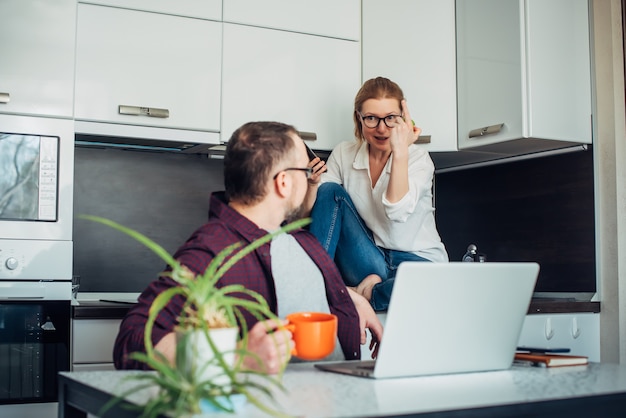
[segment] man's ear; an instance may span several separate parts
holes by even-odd
[[[286,198],[290,194],[292,186],[292,178],[288,175],[286,171],[281,171],[274,180],[274,187],[277,194],[279,196],[282,198]]]

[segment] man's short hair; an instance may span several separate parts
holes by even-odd
[[[243,125],[234,132],[227,145],[224,163],[224,181],[227,200],[232,200],[246,204],[251,204],[259,201],[266,195],[266,186],[268,178],[272,177],[279,162],[286,160],[295,153],[295,145],[292,136],[299,133],[293,126],[278,122],[250,122]]]

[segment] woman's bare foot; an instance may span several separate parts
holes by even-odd
[[[381,277],[375,274],[370,274],[363,279],[356,288],[356,292],[360,294],[369,301],[371,300],[373,287],[377,284],[382,282]]]

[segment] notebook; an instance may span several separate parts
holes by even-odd
[[[371,378],[388,378],[484,371],[508,369],[512,364],[519,337],[539,272],[539,264],[530,262],[518,263],[505,263],[489,262],[483,263],[453,262],[449,263],[405,262],[399,265],[386,317],[384,333],[377,359],[371,360],[316,363],[315,367],[322,370]]]

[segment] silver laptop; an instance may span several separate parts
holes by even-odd
[[[447,263],[405,262],[399,266],[386,318],[383,337],[376,360],[316,363],[316,367],[322,370],[371,378],[385,378],[497,370],[506,369],[511,366],[524,320],[533,292],[539,271],[538,263],[498,263],[494,262],[478,263],[456,262]]]

